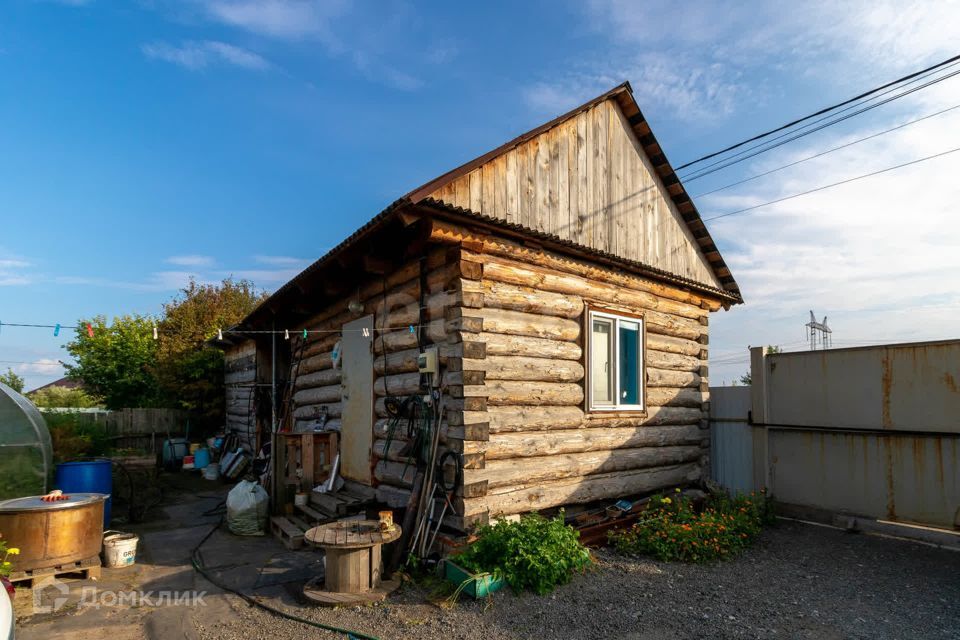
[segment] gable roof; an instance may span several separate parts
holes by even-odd
[[[386,236],[392,245],[403,230],[397,226],[397,219],[402,212],[413,209],[425,214],[478,223],[518,236],[532,236],[546,248],[591,258],[648,277],[716,296],[729,304],[739,304],[743,302],[739,287],[719,253],[696,208],[659,145],[633,97],[630,84],[626,82],[592,100],[420,186],[392,203],[267,298],[231,331],[239,334],[256,326],[265,327],[269,316],[278,316],[315,281],[323,279],[351,251],[364,246],[372,250],[379,237]],[[719,289],[640,261],[625,258],[535,229],[431,198],[437,190],[488,162],[606,100],[616,100],[642,148],[649,158],[684,222],[723,288]]]
[[[742,301],[739,287],[719,252],[696,207],[670,164],[633,96],[632,89],[627,81],[611,90],[540,126],[535,128],[492,150],[424,184],[408,193],[405,198],[414,203],[422,202],[442,188],[467,174],[578,115],[608,100],[616,101],[629,125],[662,182],[670,199],[678,211],[717,280],[738,302]]]

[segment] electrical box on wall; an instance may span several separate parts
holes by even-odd
[[[424,352],[419,354],[417,362],[418,366],[418,370],[420,374],[432,374],[435,387],[438,380],[438,364],[439,360],[437,347],[429,347],[424,350]]]

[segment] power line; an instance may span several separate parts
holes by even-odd
[[[689,182],[706,176],[777,148],[796,140],[802,138],[876,108],[895,100],[960,74],[960,68],[950,73],[871,105],[862,108],[805,131],[787,133],[775,138],[770,142],[780,140],[774,144],[757,145],[728,158],[722,159],[685,176],[680,177],[681,181]],[[802,128],[805,129],[823,121],[819,120]]]
[[[769,145],[774,148],[771,143],[805,130],[855,109],[860,108],[891,93],[904,90],[907,86],[927,79],[933,76],[936,72],[929,73],[920,75],[913,79],[898,86],[880,92],[862,102],[852,104],[842,109],[819,118],[792,131],[787,131],[769,140],[759,142],[731,156],[719,159],[711,164],[692,170],[680,178],[684,179],[693,175],[695,180],[700,174],[710,168],[749,153],[754,150]],[[957,66],[960,62],[954,62],[936,71],[942,71]],[[885,103],[873,104],[873,107],[880,106]],[[890,99],[896,99],[899,95]]]
[[[951,111],[960,108],[960,104],[936,112],[899,125],[815,154],[778,167],[696,195],[691,197],[703,197],[771,174],[826,155],[831,153],[892,132]]]
[[[702,219],[706,222],[719,219],[751,211],[760,208],[824,190],[853,182],[919,163],[951,154],[960,151],[960,146],[946,151],[865,174],[822,186],[802,192],[756,205],[710,217]]]
[[[792,127],[815,117],[825,114],[879,92],[890,87],[900,84],[908,80],[935,70],[960,60],[959,54],[927,68],[907,75],[879,87],[875,88],[856,96],[770,130],[716,152],[711,153],[676,167],[677,171],[738,148],[750,143],[767,137],[775,133]]]

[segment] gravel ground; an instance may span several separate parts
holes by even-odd
[[[759,543],[739,558],[712,566],[683,565],[625,558],[608,551],[598,551],[596,568],[546,597],[498,593],[486,603],[462,600],[450,610],[428,603],[426,591],[414,585],[405,586],[386,602],[367,607],[332,609],[280,605],[291,613],[330,625],[344,627],[382,638],[466,639],[573,638],[673,639],[678,638],[802,638],[829,640],[836,638],[868,638],[872,640],[906,638],[960,639],[960,553],[898,540],[855,534],[793,522],[784,522],[764,533]],[[194,619],[203,640],[341,638],[345,637],[279,618],[226,595],[229,607],[210,620],[201,614]],[[273,602],[293,602],[295,589]]]

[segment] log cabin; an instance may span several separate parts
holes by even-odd
[[[435,381],[443,395],[438,450],[453,452],[455,495],[447,523],[463,531],[498,516],[612,499],[698,483],[708,466],[708,314],[742,302],[741,293],[704,224],[636,103],[630,85],[626,83],[431,181],[399,199],[277,291],[225,337],[228,424],[253,450],[269,440],[271,430],[309,429],[319,420],[340,431],[341,476],[375,490],[378,499],[394,508],[407,505],[417,470],[410,460],[408,434],[391,428],[391,399],[425,394]],[[430,376],[420,374],[418,356],[435,351],[439,370]],[[276,392],[276,403],[253,392],[252,388]]]

